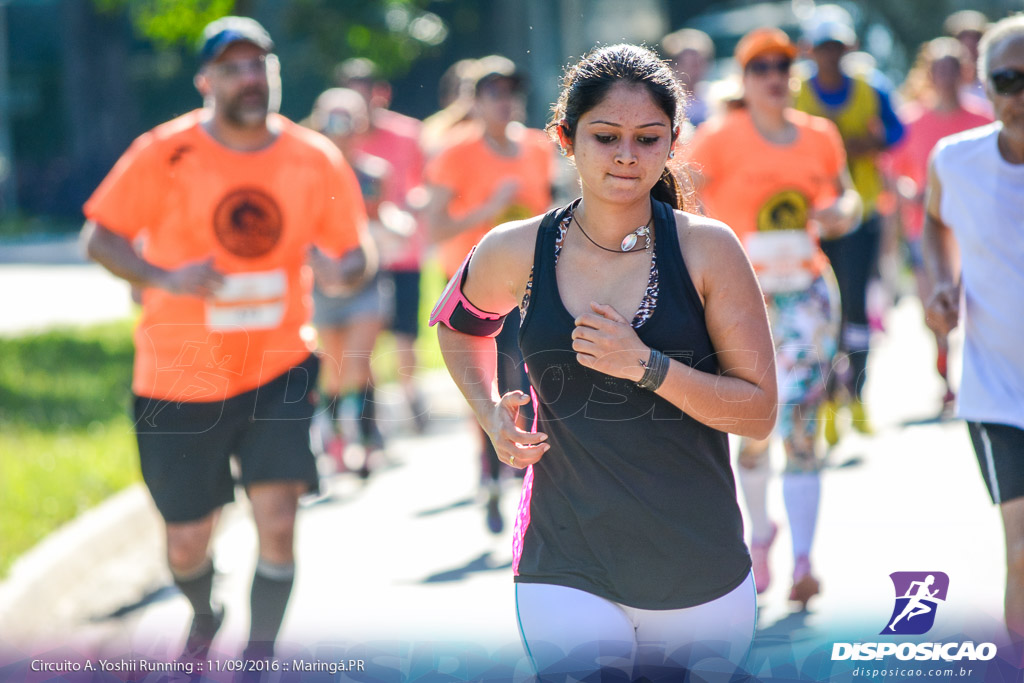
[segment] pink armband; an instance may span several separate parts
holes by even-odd
[[[474,245],[458,270],[446,286],[432,312],[429,319],[429,325],[433,326],[440,322],[453,330],[475,336],[486,337],[495,337],[502,329],[505,316],[484,311],[474,306],[464,295],[462,290],[468,271],[468,265],[476,248]]]

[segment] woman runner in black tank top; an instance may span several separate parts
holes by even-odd
[[[516,528],[514,553],[519,624],[525,647],[541,678],[579,676],[609,665],[631,676],[678,677],[681,668],[699,668],[709,653],[740,667],[753,634],[755,598],[729,457],[726,431],[762,438],[773,428],[776,399],[774,356],[763,299],[742,247],[727,226],[677,209],[684,203],[667,164],[683,116],[679,88],[672,71],[645,48],[623,45],[599,49],[567,72],[551,129],[580,172],[582,199],[545,216],[498,226],[483,239],[473,254],[461,294],[480,310],[507,313],[522,305],[520,341],[537,401],[537,420],[531,433],[516,428],[515,416],[529,398],[517,391],[498,396],[494,387],[494,340],[438,327],[444,360],[504,463],[527,470]]]

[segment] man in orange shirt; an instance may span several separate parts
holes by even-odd
[[[317,472],[308,441],[317,366],[308,329],[313,273],[325,287],[340,292],[361,282],[375,266],[365,227],[365,211],[353,172],[331,141],[276,114],[280,78],[270,35],[253,19],[229,16],[208,24],[203,34],[195,83],[206,105],[139,136],[86,203],[84,237],[90,257],[142,290],[142,316],[135,333],[136,353],[133,382],[136,428],[143,477],[166,524],[168,560],[175,582],[195,610],[182,659],[203,662],[224,612],[211,601],[213,566],[209,545],[220,508],[235,497],[229,459],[236,456],[258,531],[259,557],[252,586],[250,639],[244,657],[253,660],[270,658],[292,588],[294,572],[293,537],[298,497],[317,486]]]

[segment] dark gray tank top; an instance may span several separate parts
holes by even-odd
[[[520,343],[537,400],[538,430],[548,434],[551,448],[526,476],[514,544],[516,581],[565,585],[640,609],[678,609],[703,603],[731,592],[751,571],[729,456],[727,435],[694,420],[669,402],[627,380],[612,377],[579,365],[570,344],[575,320],[562,304],[555,275],[554,249],[559,222],[567,209],[550,211],[539,228],[535,249],[532,297],[520,330]],[[654,200],[655,252],[661,274],[656,310],[636,331],[644,343],[699,370],[718,375],[718,366],[705,324],[703,308],[682,257],[672,208]]]

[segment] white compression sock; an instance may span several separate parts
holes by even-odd
[[[820,498],[821,482],[820,473],[816,472],[796,473],[788,472],[783,474],[783,495],[791,530],[794,558],[809,555],[814,537]]]
[[[738,466],[738,479],[742,490],[751,524],[751,537],[753,541],[767,541],[772,533],[772,524],[768,517],[766,504],[767,492],[767,487],[771,472],[767,454],[755,468],[747,468],[742,465]]]

